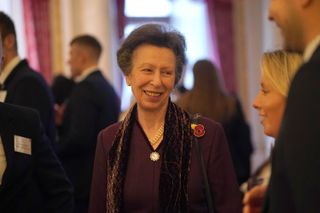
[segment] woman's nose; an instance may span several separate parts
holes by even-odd
[[[161,75],[160,71],[158,71],[160,72],[156,71],[153,76],[151,83],[155,85],[160,85],[161,83]]]
[[[253,108],[258,109],[260,108],[259,97],[259,93],[255,98],[252,104]]]

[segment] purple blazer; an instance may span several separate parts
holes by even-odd
[[[124,207],[125,212],[160,212],[159,199],[159,186],[161,159],[155,162],[150,160],[150,155],[152,148],[146,136],[138,122],[136,122],[133,128],[133,133],[131,139],[130,153],[124,185],[123,195]],[[232,213],[241,212],[241,199],[225,135],[220,124],[206,118],[201,118],[199,123],[204,124],[206,132],[204,136],[198,140],[202,145],[202,149],[207,171],[212,194],[214,207],[217,213]],[[96,151],[93,176],[91,188],[90,203],[89,212],[96,213],[102,213],[106,212],[106,180],[107,176],[106,165],[108,157],[108,153],[111,147],[120,123],[116,123],[106,128],[100,132]],[[188,184],[188,188],[189,210],[196,213],[207,212],[206,200],[203,187],[200,166],[196,152],[195,147],[193,146]],[[163,143],[156,149],[162,157],[163,147]]]

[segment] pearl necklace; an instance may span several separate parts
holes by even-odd
[[[151,139],[148,138],[148,139],[150,143],[153,147],[160,142],[163,137],[164,129],[164,123],[162,123],[155,136]],[[150,159],[153,161],[158,161],[160,158],[160,154],[156,151],[152,151],[150,155]]]
[[[162,137],[164,132],[164,124],[162,123],[156,134],[153,138],[149,139],[151,138],[148,138],[149,141],[152,146],[156,144],[157,144]]]

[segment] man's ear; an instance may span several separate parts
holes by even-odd
[[[8,49],[12,49],[15,48],[16,44],[16,38],[14,34],[8,34],[4,39],[3,44],[4,48]]]

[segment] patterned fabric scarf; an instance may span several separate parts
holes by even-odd
[[[188,114],[169,100],[169,104],[165,120],[165,128],[164,132],[162,162],[161,166],[159,187],[161,212],[169,213],[188,212],[188,201],[187,186],[190,167],[191,151],[193,139],[191,128],[191,122]],[[127,166],[130,147],[130,140],[134,124],[136,120],[137,109],[136,104],[129,112],[119,129],[116,135],[113,146],[110,150],[107,165],[107,188],[106,211],[108,213],[116,213],[123,212],[123,189]]]

